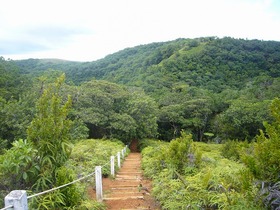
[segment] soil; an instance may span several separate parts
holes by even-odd
[[[148,209],[157,210],[161,209],[160,206],[151,195],[152,184],[151,180],[146,179],[143,175],[143,171],[141,169],[141,154],[137,152],[137,140],[131,142],[130,148],[131,152],[125,159],[120,169],[116,174],[115,178],[103,178],[102,182],[103,186],[103,201],[106,205],[108,210],[128,210],[137,209],[141,210]],[[94,192],[90,191],[88,193],[92,196],[94,196]]]
[[[129,148],[132,153],[136,153],[139,152],[138,149],[138,143],[137,139],[133,139],[131,143],[130,144]]]

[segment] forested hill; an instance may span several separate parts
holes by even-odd
[[[50,60],[34,59],[15,61],[23,73],[30,73],[37,74],[42,71],[49,69],[61,70],[66,72],[68,79],[72,80],[76,85],[93,78],[103,79],[118,83],[135,86],[141,86],[148,92],[173,88],[186,84],[218,92],[227,88],[242,89],[246,83],[252,82],[252,78],[260,76],[280,77],[280,42],[272,41],[248,40],[228,38],[224,38],[206,37],[208,38],[186,39],[179,39],[167,42],[154,43],[125,49],[116,53],[109,55],[103,59],[91,62],[74,62],[58,60]]]
[[[263,121],[272,121],[269,112],[269,105],[273,99],[280,96],[280,42],[226,38],[207,37],[194,39],[179,39],[167,42],[154,43],[125,49],[99,60],[91,62],[76,62],[53,59],[34,59],[14,61],[6,61],[2,57],[0,64],[0,96],[10,102],[11,97],[20,99],[19,104],[24,101],[22,97],[26,83],[36,90],[31,92],[38,95],[45,85],[61,75],[61,71],[65,72],[68,88],[67,93],[73,96],[75,109],[78,117],[84,116],[83,123],[86,123],[88,128],[100,136],[112,134],[112,127],[118,131],[114,135],[130,134],[123,125],[131,125],[131,116],[142,120],[144,124],[135,123],[130,130],[134,132],[138,125],[143,128],[148,124],[148,119],[154,122],[150,124],[154,135],[163,140],[169,140],[180,135],[180,131],[183,129],[193,134],[195,140],[203,141],[208,138],[225,139],[253,139],[263,127]],[[126,109],[135,105],[139,109],[136,113],[134,108]],[[12,112],[11,105],[7,104],[7,110]],[[87,114],[84,114],[85,107],[90,107]],[[140,95],[133,92],[143,90]],[[28,103],[35,100],[26,99]],[[9,122],[7,130],[11,130]],[[125,114],[120,118],[119,113]],[[148,134],[147,129],[142,132]],[[142,114],[136,117],[135,113]],[[31,97],[32,93],[25,96]],[[27,126],[30,120],[25,122]],[[100,101],[95,99],[101,97]],[[103,103],[110,101],[107,105]],[[148,101],[150,105],[144,104]],[[149,110],[144,111],[142,107]],[[19,87],[22,83],[24,87]],[[90,101],[91,105],[86,104]]]

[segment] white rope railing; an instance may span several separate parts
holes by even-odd
[[[91,173],[85,176],[71,182],[57,187],[55,187],[51,189],[35,194],[28,196],[27,199],[29,199],[35,197],[51,192],[59,189],[73,184],[89,177],[94,175],[96,173],[94,172],[92,173]]]
[[[0,210],[6,210],[14,207],[12,206],[14,205],[10,205],[10,206],[5,207],[1,209]]]
[[[96,196],[98,201],[102,201],[102,175],[101,168],[103,168],[111,163],[111,175],[115,176],[114,175],[114,160],[112,163],[112,158],[111,159],[111,160],[106,163],[102,166],[97,166],[95,167],[95,171],[87,175],[77,179],[73,181],[63,185],[38,193],[28,196],[26,195],[26,191],[22,190],[17,190],[13,191],[8,195],[5,197],[5,207],[1,209],[0,210],[6,210],[10,209],[17,210],[26,210],[28,209],[27,200],[36,197],[68,186],[85,179],[94,175],[96,176]],[[127,145],[124,149],[115,156],[113,156],[113,157],[117,157],[118,163],[118,167],[120,167],[120,154],[122,154],[122,158],[124,158],[126,151],[126,150],[128,146]],[[8,196],[12,194],[10,197]]]

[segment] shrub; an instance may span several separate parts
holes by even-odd
[[[5,151],[3,155],[0,156],[0,175],[1,185],[8,190],[13,189],[28,189],[34,184],[34,180],[38,173],[38,166],[35,159],[35,156],[37,152],[33,147],[31,143],[26,140],[21,139],[12,143],[12,148]]]
[[[8,150],[4,150],[4,154],[0,156],[0,188],[1,190],[0,205],[3,206],[3,201],[5,196],[11,191],[17,189],[30,189],[36,180],[36,177],[38,173],[38,166],[35,160],[35,156],[37,152],[33,147],[31,143],[26,140],[21,139],[12,143],[12,148]]]
[[[254,184],[254,178],[251,172],[242,164],[222,157],[221,152],[222,144],[208,144],[200,142],[192,142],[190,135],[183,134],[182,137],[175,139],[169,143],[165,143],[158,141],[142,150],[144,172],[153,178],[153,188],[152,193],[161,204],[162,209],[231,209],[235,210],[238,209],[262,209],[256,199],[258,190]],[[199,160],[199,164],[190,160],[188,154],[195,154],[194,157]]]
[[[117,140],[95,139],[88,139],[86,140],[81,140],[73,147],[69,162],[67,164],[72,167],[76,174],[80,176],[86,175],[94,171],[96,166],[101,165],[99,166],[107,165],[102,168],[102,174],[106,176],[110,174],[110,165],[108,164],[110,160],[110,156],[115,155],[123,149],[124,145],[122,141]],[[115,161],[117,161],[116,159],[115,157]]]
[[[260,135],[256,136],[256,142],[252,145],[251,149],[248,153],[243,155],[243,162],[249,167],[252,172],[258,179],[274,183],[280,181],[280,167],[279,169],[280,163],[280,99],[276,98],[272,103],[270,109],[271,107],[271,112],[275,120],[272,124],[264,123],[265,128],[267,132],[260,131]]]

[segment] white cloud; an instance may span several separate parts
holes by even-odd
[[[31,57],[39,58],[46,57],[76,60],[94,60],[127,47],[154,42],[172,40],[178,38],[190,38],[206,36],[229,36],[239,38],[274,40],[280,41],[280,33],[278,29],[280,22],[280,5],[277,0],[156,0],[104,0],[100,1],[90,0],[82,0],[78,1],[70,0],[51,0],[47,1],[29,0],[22,1],[10,0],[1,3],[0,12],[0,54],[7,58],[19,59]]]

